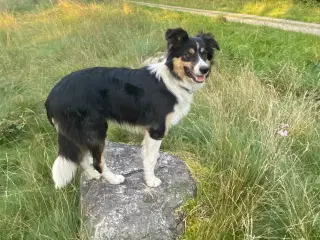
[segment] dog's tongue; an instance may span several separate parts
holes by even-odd
[[[205,76],[196,76],[196,80],[199,82],[203,82],[205,78]]]

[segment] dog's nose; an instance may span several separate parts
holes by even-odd
[[[209,69],[209,67],[203,66],[204,67],[200,67],[200,69],[199,69],[202,74],[204,74],[208,73]]]

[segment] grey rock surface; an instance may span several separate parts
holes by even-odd
[[[196,191],[196,184],[183,161],[176,157],[164,152],[160,152],[155,172],[157,177],[162,180],[162,184],[156,188],[150,188],[146,186],[143,177],[143,172],[142,161],[140,158],[140,148],[128,145],[108,142],[106,154],[106,164],[114,173],[123,175],[127,178],[123,184],[117,185],[111,185],[104,179],[88,181],[82,176],[81,187],[81,206],[84,219],[84,224],[89,231],[93,239],[99,240],[138,239],[166,240],[175,239],[184,232],[184,224],[182,214],[175,211],[186,199],[194,198]]]

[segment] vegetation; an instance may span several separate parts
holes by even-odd
[[[320,23],[320,0],[239,0],[235,1],[229,0],[202,0],[198,1],[188,0],[142,0],[140,1],[165,4],[169,5],[182,6],[194,8],[199,8],[204,9],[238,13],[242,13],[262,16],[295,20],[316,23]]]
[[[167,28],[181,26],[194,35],[200,30],[214,32],[222,50],[216,54],[216,64],[205,88],[198,93],[190,113],[181,124],[172,129],[164,142],[163,150],[177,154],[185,160],[199,183],[197,199],[184,206],[187,210],[187,229],[182,239],[320,239],[320,177],[320,132],[319,109],[315,100],[320,88],[320,39],[314,36],[234,23],[226,23],[218,19],[134,6],[123,2],[107,4],[87,4],[62,1],[55,5],[14,14],[7,12],[0,15],[0,214],[0,235],[2,239],[86,239],[86,234],[81,229],[78,178],[64,190],[55,191],[50,170],[57,153],[56,132],[47,121],[44,106],[45,98],[52,87],[62,76],[77,69],[94,66],[119,66],[138,67],[146,57],[165,49],[164,32]],[[140,138],[113,127],[109,135],[110,140],[139,144]],[[281,123],[289,124],[287,137],[277,134]]]

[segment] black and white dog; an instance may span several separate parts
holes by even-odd
[[[122,176],[114,174],[105,166],[103,154],[108,127],[108,123],[115,122],[121,125],[143,129],[145,134],[142,146],[142,157],[146,184],[150,187],[158,187],[162,181],[155,176],[154,171],[162,139],[170,127],[178,123],[189,111],[194,92],[202,87],[213,63],[214,49],[220,50],[218,44],[210,33],[201,33],[191,38],[185,30],[178,28],[176,29],[168,29],[165,35],[167,43],[167,51],[166,56],[162,62],[156,63],[137,69],[100,67],[90,68],[74,72],[62,78],[51,91],[45,103],[48,119],[58,132],[59,154],[53,165],[52,171],[55,188],[61,188],[68,184],[72,179],[77,169],[78,164],[82,167],[86,175],[92,179],[99,179],[101,175],[112,184],[120,184],[126,179]],[[93,159],[93,168],[89,162],[89,152]]]

